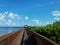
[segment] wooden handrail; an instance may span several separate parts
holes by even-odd
[[[37,33],[27,29],[25,29],[23,38],[22,43],[21,45],[25,44],[26,45],[60,45],[55,42],[49,39],[48,38]]]
[[[30,30],[23,28],[22,29],[8,34],[4,36],[0,37],[0,45],[59,45],[57,43],[51,40],[46,37],[39,34],[35,32],[33,32]]]
[[[0,38],[0,45],[12,45],[12,44],[17,37],[20,36],[20,33],[24,32],[23,31],[23,29],[16,31],[8,34],[1,37]],[[22,35],[23,35],[23,34],[22,33]],[[23,36],[21,36],[21,37],[22,37]]]

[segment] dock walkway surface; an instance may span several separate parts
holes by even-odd
[[[57,43],[51,40],[46,37],[39,34],[35,32],[32,32],[32,31],[25,28],[22,28],[22,29],[8,34],[1,37],[0,38],[0,45],[59,45]]]

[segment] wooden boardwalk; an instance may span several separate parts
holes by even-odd
[[[59,45],[57,43],[41,35],[35,32],[33,32],[25,28],[22,28],[21,30],[13,32],[4,36],[0,37],[0,45]]]

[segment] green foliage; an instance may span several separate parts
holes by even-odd
[[[57,21],[52,24],[49,24],[45,26],[28,26],[28,30],[29,29],[36,32],[45,36],[56,42],[60,44],[60,21]]]

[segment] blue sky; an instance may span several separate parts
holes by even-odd
[[[33,25],[40,26],[52,23],[56,20],[60,20],[60,0],[0,0],[0,26],[22,26],[27,24],[28,25]]]

